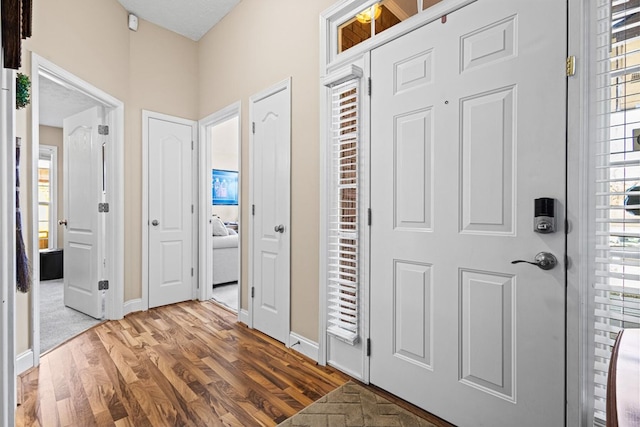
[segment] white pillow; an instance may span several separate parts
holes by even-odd
[[[229,235],[229,231],[228,230],[220,218],[216,216],[215,215],[212,219],[212,224],[213,236],[225,236]]]
[[[228,228],[227,229],[230,236],[235,235],[239,234],[234,230],[229,228]]]

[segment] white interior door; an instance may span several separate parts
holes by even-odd
[[[148,276],[149,280],[148,295],[150,308],[188,300],[194,298],[193,279],[194,270],[192,248],[193,217],[194,211],[192,185],[193,170],[192,159],[193,124],[188,124],[183,121],[150,117],[146,123],[148,135],[148,258]]]
[[[104,117],[103,107],[95,107],[65,119],[63,123],[64,143],[63,165],[64,169],[64,208],[66,224],[64,243],[64,299],[65,305],[95,318],[103,318],[101,293],[98,289],[98,283],[103,277],[103,247],[104,219],[98,209],[98,204],[102,202],[104,197],[103,186],[102,137],[98,132],[98,126],[103,123]]]
[[[372,52],[372,114],[371,343],[371,382],[457,425],[462,426],[559,426],[564,424],[565,303],[563,210],[565,205],[566,1],[487,0],[475,2],[447,16],[446,24],[438,20]],[[556,199],[558,233],[542,234],[533,232],[534,198],[547,197]],[[531,261],[542,251],[555,254],[560,264],[548,272],[530,264],[511,264],[516,258]]]
[[[290,270],[290,124],[290,88],[287,84],[253,102],[251,112],[254,124],[253,145],[253,171],[252,188],[254,209],[253,224],[253,252],[252,257],[253,279],[253,327],[282,342],[287,342],[289,330]]]

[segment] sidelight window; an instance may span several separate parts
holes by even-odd
[[[640,328],[640,73],[640,22],[639,18],[640,0],[618,1],[600,1],[597,41],[596,109],[597,125],[596,139],[593,146],[593,156],[595,160],[595,217],[594,350],[594,425],[605,425],[607,373],[612,347],[619,331],[624,328]]]
[[[360,197],[361,158],[360,109],[360,93],[361,73],[355,72],[329,83],[331,116],[329,170],[329,205],[327,271],[328,289],[328,333],[353,345],[359,338],[361,281],[359,272],[360,264]]]

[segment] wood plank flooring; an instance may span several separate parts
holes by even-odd
[[[17,426],[115,426],[119,427],[198,426],[274,426],[349,380],[348,376],[328,367],[322,367],[264,335],[236,322],[236,315],[210,302],[191,301],[128,315],[123,320],[106,322],[89,330],[43,356],[40,367],[27,372],[18,378],[21,404],[16,411]],[[424,412],[396,399],[392,400],[439,425],[448,425]]]

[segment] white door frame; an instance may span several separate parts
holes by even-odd
[[[187,119],[147,110],[142,110],[142,220],[141,224],[142,236],[142,300],[140,310],[149,310],[149,226],[149,181],[148,177],[149,171],[149,134],[148,129],[149,119],[156,119],[186,125],[192,127],[192,165],[195,166],[198,155],[198,147],[195,143],[197,136],[197,122]],[[198,167],[192,167],[192,198],[194,206],[194,211],[192,221],[192,261],[194,265],[194,275],[192,279],[192,298],[197,298],[197,289],[199,282],[198,276],[200,268],[198,264],[198,225],[199,221],[198,184]]]
[[[594,13],[589,0],[568,0],[568,53],[577,56],[575,76],[568,78],[567,195],[566,217],[569,223],[569,232],[567,236],[567,256],[570,262],[567,266],[566,323],[566,425],[586,425],[593,407],[588,396],[593,386],[593,380],[589,378],[593,358],[588,344],[591,314],[589,298],[589,265],[591,261],[589,245],[589,217],[590,199],[587,176],[589,171],[588,142],[590,112],[588,107],[590,76],[589,56],[592,39],[589,17]],[[320,47],[320,73],[321,79],[333,71],[356,61],[372,49],[409,32],[469,3],[474,0],[446,0],[343,53],[337,55],[337,26],[354,12],[372,4],[377,0],[339,0],[321,14]],[[318,362],[325,365],[327,358],[326,329],[326,272],[326,221],[321,217],[320,232],[320,286],[319,354]],[[320,212],[326,212],[328,206],[325,145],[328,135],[329,120],[325,87],[320,82]],[[368,117],[363,117],[363,127],[367,126]]]
[[[16,292],[15,221],[16,216],[15,203],[16,198],[15,189],[15,148],[15,71],[3,68],[2,54],[0,57],[0,207],[0,233],[3,237],[0,241],[0,426],[11,426],[15,425],[16,391],[15,334],[15,296]]]
[[[106,268],[106,277],[109,281],[109,290],[106,294],[105,319],[121,319],[123,315],[124,293],[124,103],[119,100],[37,54],[32,52],[31,57],[31,80],[32,90],[31,123],[32,147],[39,147],[39,109],[40,105],[39,92],[40,73],[44,72],[53,78],[61,85],[79,91],[103,104],[106,108],[106,122],[112,134],[112,150],[107,150],[107,188],[112,189],[107,195],[107,201],[110,205],[110,212],[106,218],[106,259],[108,260]],[[32,366],[39,366],[40,353],[39,274],[40,275],[38,233],[34,232],[32,236],[30,257],[32,265],[33,286],[30,297],[31,301]],[[39,157],[39,150],[31,150],[32,184],[31,211],[31,220],[37,230],[38,217],[37,182],[37,168]],[[28,361],[29,357],[28,352],[21,356],[21,370],[31,367]]]
[[[199,201],[200,207],[199,230],[199,296],[200,301],[209,300],[212,296],[211,278],[208,274],[209,261],[212,260],[212,235],[208,220],[210,218],[211,194],[211,129],[220,124],[237,116],[238,122],[237,132],[238,136],[238,203],[238,217],[241,224],[242,212],[242,174],[241,102],[237,101],[205,117],[198,122],[199,130],[199,178]],[[238,319],[240,320],[242,285],[242,234],[238,240],[238,255],[239,259],[238,266]]]
[[[266,89],[251,96],[249,100],[249,127],[254,121],[254,105],[261,100],[283,90],[288,90],[291,94],[291,87],[292,79],[290,77]],[[249,272],[248,270],[249,286],[253,286],[254,280],[253,273],[255,260],[253,256],[253,251],[255,246],[254,237],[255,223],[254,225],[255,216],[251,215],[248,229],[249,237],[248,260]],[[291,231],[290,227],[291,221],[291,176],[287,184],[287,188],[282,189],[288,196],[289,205],[287,211],[288,215],[284,222],[287,232],[282,235],[281,239],[287,239],[287,245],[291,249]],[[286,324],[287,330],[286,335],[288,342],[285,343],[288,348],[292,343],[290,319],[291,319],[291,287],[289,286],[284,304],[287,308],[286,317]],[[249,132],[250,137],[249,142],[249,170],[254,172],[254,151],[255,137],[250,127]],[[254,328],[254,309],[249,290],[248,317],[248,327]],[[253,206],[255,202],[253,175],[249,181],[249,206]],[[289,151],[286,161],[290,176],[291,170],[291,148],[289,145]],[[289,270],[291,267],[291,259],[289,253]]]

